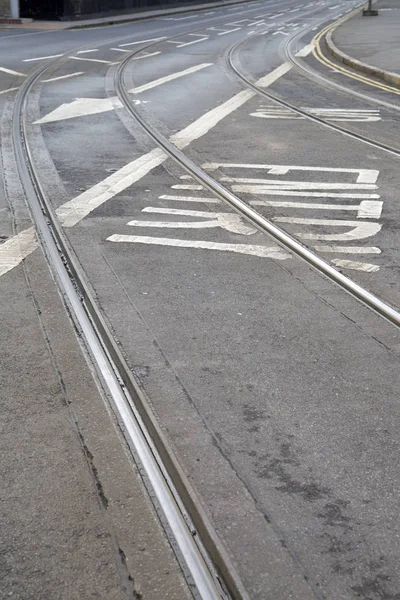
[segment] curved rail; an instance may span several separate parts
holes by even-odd
[[[209,190],[260,229],[274,237],[279,243],[312,266],[373,310],[396,326],[400,326],[400,313],[389,305],[342,273],[267,219],[222,185],[192,161],[144,118],[132,103],[123,82],[123,72],[133,57],[130,55],[120,63],[115,76],[115,86],[119,99],[129,112],[155,142],[161,148],[176,162],[202,185]],[[253,89],[259,91],[257,87],[243,77],[243,81]],[[398,156],[400,152],[388,148],[387,150]],[[233,46],[232,50],[236,48],[243,40]],[[317,117],[311,120],[320,121]],[[325,125],[322,119],[321,124]]]
[[[21,86],[15,97],[13,119],[13,139],[19,175],[41,244],[77,330],[83,340],[106,387],[111,406],[139,468],[145,474],[144,483],[149,489],[151,498],[163,515],[174,540],[174,546],[189,586],[196,597],[205,600],[226,600],[230,597],[236,600],[247,600],[248,596],[205,514],[197,502],[191,487],[170,449],[144,396],[134,380],[122,354],[99,310],[79,266],[74,257],[43,188],[33,160],[26,131],[27,106],[29,95],[34,86],[46,72],[68,58],[64,56],[48,63],[29,75]],[[126,37],[112,38],[112,42]]]

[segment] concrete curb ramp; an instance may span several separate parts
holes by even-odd
[[[351,67],[358,72],[370,75],[382,80],[396,87],[400,88],[400,75],[362,62],[342,52],[334,43],[332,37],[334,32],[338,26],[336,26],[326,34],[326,43],[329,51],[339,61]]]

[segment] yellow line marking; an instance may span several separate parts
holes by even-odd
[[[336,27],[344,21],[351,17],[358,12],[358,9],[348,15],[337,21],[327,26],[323,29],[314,37],[313,42],[315,45],[313,52],[314,57],[321,63],[323,64],[333,71],[338,72],[346,76],[366,84],[395,94],[400,96],[400,90],[391,86],[379,83],[365,76],[356,74],[330,61],[323,53],[320,46],[320,41],[325,34],[330,30]]]

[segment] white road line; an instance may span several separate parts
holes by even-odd
[[[220,36],[232,33],[233,32],[237,31],[241,29],[242,28],[238,27],[237,28],[219,33],[216,35]]]
[[[136,57],[135,57],[131,60],[139,60],[147,58],[161,54],[161,51],[155,51],[157,52],[150,53]]]
[[[21,263],[23,259],[33,252],[39,245],[37,241],[34,228],[31,227],[14,236],[0,245],[0,277]]]
[[[277,31],[271,34],[274,36],[280,34],[286,36],[290,34],[287,32],[281,31]]]
[[[117,97],[110,97],[101,99],[87,98],[76,98],[73,102],[62,105],[47,115],[35,122],[34,124],[41,124],[95,114],[110,111],[122,106]],[[204,63],[190,68],[184,71],[178,72],[151,82],[130,90],[130,93],[138,94],[146,90],[156,87],[174,79],[185,76],[212,65],[212,63]]]
[[[177,48],[180,48],[188,46],[205,41],[209,39],[209,36],[206,36],[201,39],[199,39],[189,42],[183,43],[178,45]]]
[[[362,247],[356,246],[335,246],[317,245],[313,247],[318,251],[326,253],[335,253],[358,254],[381,254],[381,250],[377,247],[373,247],[363,246]]]
[[[77,52],[78,55],[83,54],[98,52],[98,49],[89,49],[87,50],[82,50]]]
[[[379,271],[379,266],[355,261],[339,259],[333,259],[332,262],[338,267],[360,271],[371,273]]]
[[[245,163],[204,163],[203,168],[211,171],[222,167],[225,168],[267,170],[269,175],[285,175],[291,171],[306,171],[315,172],[338,173],[358,174],[356,181],[358,183],[374,183],[377,181],[379,174],[379,170],[369,169],[339,168],[317,167],[290,165],[277,165],[267,164]],[[260,84],[260,79],[257,83]]]
[[[350,231],[339,234],[319,234],[300,232],[296,233],[297,236],[303,239],[309,239],[330,241],[348,241],[358,239],[363,239],[377,234],[381,229],[383,225],[376,223],[371,223],[352,221],[339,220],[321,219],[314,219],[287,217],[273,217],[274,221],[282,223],[310,225],[334,227],[353,227]]]
[[[18,87],[13,87],[15,88],[9,88],[5,90],[1,90],[0,93],[0,95],[5,94],[10,92],[15,91],[19,89]]]
[[[381,197],[377,194],[362,194],[326,192],[295,191],[290,189],[276,189],[276,186],[266,186],[232,185],[232,191],[257,195],[271,195],[301,197],[331,198],[362,199],[378,199]]]
[[[292,66],[289,62],[285,62],[267,75],[258,80],[257,85],[260,87],[268,87],[278,79],[284,75],[291,70]]]
[[[115,62],[98,59],[95,59],[83,57],[73,56],[68,57],[73,60],[86,61],[105,64],[111,65],[116,64]]]
[[[124,49],[122,48],[110,48],[110,50],[119,52],[124,53],[131,53],[131,50]]]
[[[3,67],[0,67],[0,71],[4,72],[5,73],[17,76],[24,77],[25,77],[25,74]]]
[[[220,204],[220,200],[214,198],[206,197],[184,196],[166,195],[162,195],[158,198],[164,200],[169,200],[183,202],[199,203],[203,202],[207,203]]]
[[[165,39],[165,36],[161,37],[149,39],[131,42],[129,43],[120,44],[119,47],[125,47],[135,45],[148,43],[149,42],[160,41]]]
[[[183,71],[177,72],[167,76],[158,79],[128,91],[131,93],[137,94],[174,80],[196,72],[212,65],[214,63],[203,63],[189,68]]]
[[[167,159],[167,155],[159,148],[155,149],[126,165],[102,181],[58,208],[56,212],[62,225],[66,227],[72,227],[98,207],[117,194],[123,191],[145,176],[155,167],[160,165]],[[256,95],[252,90],[243,90],[219,106],[210,110],[180,132],[171,136],[170,140],[180,149],[187,147],[190,143],[206,134],[223,119]]]
[[[375,184],[367,183],[340,183],[318,182],[296,181],[285,180],[267,179],[232,177],[221,177],[221,181],[227,182],[259,184],[263,187],[267,187],[272,186],[281,189],[315,190],[319,189],[330,190],[336,189],[343,190],[353,189],[357,190],[368,189],[376,189],[379,187]]]
[[[315,44],[314,43],[310,43],[302,48],[302,49],[295,54],[296,57],[305,57],[309,55],[314,49],[315,48]]]
[[[328,204],[320,204],[296,202],[284,201],[252,201],[249,203],[253,206],[270,206],[275,207],[307,209],[347,211],[357,211],[357,218],[368,218],[379,219],[382,211],[383,202],[369,201],[363,201],[358,205]]]
[[[84,72],[76,72],[74,73],[65,75],[48,79],[42,80],[43,83],[52,82],[70,78],[78,76],[84,74]]]
[[[261,246],[241,244],[228,244],[200,241],[196,241],[167,238],[159,238],[144,236],[122,235],[115,234],[106,239],[109,241],[123,243],[137,243],[149,245],[154,245],[176,247],[181,247],[201,249],[216,250],[275,259],[276,260],[285,260],[292,257],[277,246]]]
[[[172,189],[192,190],[197,190],[199,191],[204,189],[203,186],[195,184],[176,184],[171,186]]]
[[[57,55],[52,55],[40,57],[37,57],[28,59],[24,59],[23,62],[32,62],[36,61],[52,59],[53,58],[57,58],[62,56],[62,54],[55,54]]]

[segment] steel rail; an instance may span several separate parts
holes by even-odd
[[[195,501],[190,485],[170,451],[141,391],[133,378],[127,365],[100,312],[70,248],[41,184],[30,149],[26,131],[26,118],[29,93],[46,71],[65,58],[63,57],[45,65],[28,76],[15,96],[12,135],[18,170],[30,211],[44,252],[61,291],[78,333],[84,341],[86,348],[94,363],[116,417],[140,471],[145,473],[144,482],[157,500],[156,508],[160,508],[178,549],[177,558],[184,561],[184,571],[194,597],[204,600],[219,600],[231,597],[238,600],[247,599],[247,594],[231,566],[218,540],[213,539],[214,532],[200,507],[192,508]],[[211,547],[218,560],[217,566],[207,555],[205,547]]]
[[[192,161],[144,118],[132,103],[123,82],[123,72],[133,57],[130,55],[120,63],[115,75],[115,86],[119,99],[128,111],[160,148],[186,171],[190,174],[202,185],[208,189],[242,216],[258,227],[262,231],[268,233],[287,249],[291,250],[297,256],[301,258],[321,273],[337,284],[367,306],[396,326],[400,326],[400,313],[392,307],[342,273],[291,236],[264,217]],[[241,40],[231,48],[233,49],[245,40]],[[248,86],[258,91],[257,87],[252,84]]]
[[[287,108],[288,110],[330,130],[341,134],[360,142],[383,151],[397,157],[400,157],[400,150],[352,131],[342,126],[331,123],[324,119],[314,115],[282,99],[260,87],[250,80],[242,73],[238,69],[234,64],[233,59],[233,54],[242,43],[250,38],[246,40],[241,40],[234,45],[229,51],[227,60],[228,65],[237,76],[246,86],[250,88],[258,94],[280,106]]]

